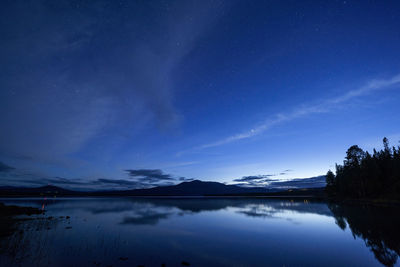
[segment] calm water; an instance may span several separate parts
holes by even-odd
[[[344,206],[300,201],[259,199],[195,199],[90,198],[66,198],[64,199],[1,199],[4,203],[40,207],[44,206],[47,211],[45,215],[36,216],[34,220],[23,221],[16,224],[17,230],[10,236],[2,237],[0,241],[0,266],[163,266],[183,266],[182,262],[191,266],[388,266],[400,266],[397,258],[400,254],[400,209],[396,207]]]

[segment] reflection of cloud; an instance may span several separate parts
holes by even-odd
[[[314,203],[305,205],[303,200],[294,202],[288,201],[265,199],[216,199],[212,198],[208,199],[157,199],[135,199],[131,200],[131,208],[123,211],[123,218],[121,224],[156,224],[161,220],[167,219],[173,216],[183,216],[195,213],[226,210],[228,208],[232,208],[235,213],[251,217],[266,218],[278,218],[288,220],[292,219],[285,217],[285,213],[289,212],[304,213],[313,213],[323,215],[331,216],[332,214],[326,204]],[[129,214],[126,213],[128,210]]]
[[[271,199],[266,199],[206,198],[94,198],[74,199],[62,198],[64,199],[49,200],[45,203],[54,211],[72,212],[73,211],[82,210],[95,215],[110,213],[108,216],[115,218],[120,224],[134,224],[138,225],[149,224],[153,225],[163,220],[176,216],[190,216],[194,214],[223,211],[224,212],[233,212],[239,215],[262,218],[266,219],[271,218],[277,218],[288,219],[285,217],[288,213],[311,214],[315,214],[328,216],[332,216],[332,212],[325,203],[312,203],[304,204],[303,200],[295,201]],[[43,199],[21,199],[19,204],[24,203],[30,206],[39,207],[43,204]]]
[[[303,214],[307,213],[312,214],[316,214],[328,216],[332,216],[332,213],[329,209],[326,204],[316,203],[309,204],[311,203],[304,204],[303,200],[295,201],[267,200],[257,202],[259,201],[249,201],[249,203],[237,209],[236,213],[251,217],[257,218],[270,219],[272,218],[277,219],[284,219],[296,223],[293,219],[287,217],[287,212],[294,213],[299,213]]]
[[[272,208],[272,207],[260,205],[247,205],[245,208],[238,211],[236,212],[251,217],[270,218],[276,218],[275,214],[278,212],[277,210]]]
[[[121,224],[125,224],[144,225],[153,225],[157,224],[160,220],[165,219],[174,214],[175,213],[168,213],[158,212],[154,210],[147,210],[145,211],[141,211],[135,212],[135,215],[131,216],[125,216],[122,221]]]

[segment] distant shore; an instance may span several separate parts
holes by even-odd
[[[180,194],[164,194],[160,193],[146,194],[132,194],[132,191],[117,191],[95,192],[83,192],[66,190],[50,191],[38,191],[34,192],[30,191],[22,192],[4,192],[6,191],[0,192],[0,198],[47,198],[51,199],[58,198],[91,197],[121,197],[144,198],[215,198],[257,198],[284,199],[288,200],[293,199],[304,199],[318,201],[334,202],[344,204],[363,204],[386,205],[400,205],[400,200],[387,198],[364,198],[356,199],[358,198],[336,197],[328,196],[325,191],[325,188],[309,188],[307,189],[290,189],[282,191],[257,193],[236,193],[214,194],[193,194],[193,195],[184,192]]]

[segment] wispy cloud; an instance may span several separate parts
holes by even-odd
[[[125,170],[130,176],[132,178],[137,179],[141,181],[148,181],[152,180],[157,181],[174,180],[173,176],[169,174],[165,174],[159,169],[137,169],[135,170],[131,169],[129,170]]]
[[[278,173],[270,174],[256,175],[244,176],[240,178],[233,179],[233,182],[239,182],[238,186],[239,185],[244,186],[265,186],[271,183],[282,181],[278,178],[271,178],[274,177],[278,177],[286,174],[292,171],[291,169],[287,169]]]
[[[296,178],[286,179],[282,180],[278,178],[269,178],[276,175],[256,175],[254,176],[245,176],[241,178],[236,179],[232,180],[239,183],[235,183],[233,184],[248,187],[265,187],[269,189],[279,189],[300,188],[307,188],[324,187],[326,184],[324,175],[308,178]]]
[[[48,5],[42,1],[34,1],[25,4],[11,1],[5,5],[0,27],[12,33],[3,37],[0,46],[0,57],[2,61],[2,69],[0,105],[0,152],[10,158],[20,154],[31,160],[48,162],[57,159],[62,159],[76,152],[87,149],[86,145],[91,142],[96,143],[104,135],[112,135],[111,141],[102,142],[101,146],[110,151],[116,146],[115,140],[121,136],[126,137],[117,144],[122,147],[145,127],[157,126],[162,129],[174,129],[179,126],[179,122],[182,115],[174,105],[175,81],[173,73],[196,46],[196,41],[204,35],[224,14],[224,5],[211,1],[160,4],[156,5],[132,2],[128,3],[122,7],[116,3],[90,2],[83,8],[78,9],[61,4]],[[136,20],[136,12],[142,13],[141,17],[158,12],[157,20]],[[7,24],[14,17],[24,17],[24,22],[20,24]]]
[[[285,181],[274,181],[268,184],[268,188],[279,189],[300,188],[308,188],[325,187],[326,183],[325,179],[326,179],[324,175],[308,178],[296,178]]]
[[[276,176],[273,174],[269,174],[265,175],[258,175],[248,176],[244,176],[240,178],[235,179],[232,181],[239,182],[249,182],[258,181],[262,180],[263,182],[268,181],[274,181],[277,179],[269,179],[269,177],[271,177]]]
[[[52,185],[57,186],[68,189],[77,190],[91,191],[96,190],[108,190],[112,189],[117,190],[117,189],[122,190],[137,188],[142,188],[147,186],[139,182],[135,181],[120,179],[109,179],[105,178],[91,179],[69,179],[61,177],[53,177],[45,176],[40,174],[22,170],[13,169],[12,171],[8,171],[7,173],[3,173],[0,182],[0,186],[32,187],[36,187],[48,185]]]
[[[178,182],[187,181],[189,181],[194,180],[184,177],[177,177],[173,175],[164,173],[162,170],[158,169],[128,169],[130,170],[125,170],[133,180],[145,187],[152,186],[166,185],[170,185],[174,184]]]
[[[232,181],[236,182],[238,182],[234,184],[246,187],[263,187],[267,185],[272,182],[279,181],[279,179],[274,178],[270,178],[276,176],[273,174],[269,175],[260,175],[248,176],[244,176],[240,178],[235,179]]]
[[[205,144],[198,147],[195,149],[202,149],[220,146],[226,144],[241,140],[250,138],[261,134],[270,129],[276,125],[314,114],[328,112],[330,111],[339,105],[354,99],[380,90],[387,89],[400,85],[400,73],[388,79],[376,80],[370,81],[363,86],[336,97],[325,100],[321,100],[316,104],[302,105],[290,112],[284,113],[279,113],[267,119],[256,126],[248,130],[211,143]]]
[[[293,172],[293,170],[289,169],[287,169],[279,173],[279,175],[285,175],[291,172]]]

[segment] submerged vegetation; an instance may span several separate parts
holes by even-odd
[[[383,138],[383,144],[384,148],[379,151],[373,150],[373,154],[363,150],[356,145],[351,146],[347,151],[343,165],[336,164],[336,176],[330,169],[326,176],[326,191],[329,196],[334,197],[364,198],[383,199],[391,199],[400,200],[400,146],[396,147],[390,147],[387,138]]]
[[[36,208],[26,207],[21,207],[13,205],[5,205],[2,203],[0,203],[0,254],[4,253],[9,248],[9,244],[4,243],[6,238],[16,233],[22,235],[22,231],[17,231],[19,222],[20,224],[29,220],[26,216],[37,215],[44,212]],[[25,216],[25,218],[17,217],[19,216]],[[0,260],[0,266],[2,263]]]

